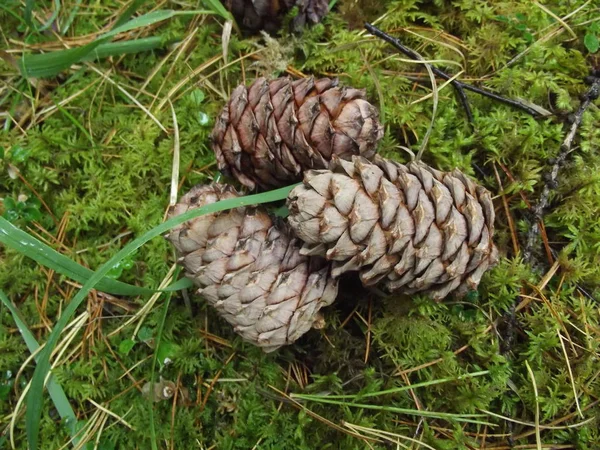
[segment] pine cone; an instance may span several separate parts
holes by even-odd
[[[272,33],[278,31],[281,26],[283,16],[292,8],[297,4],[299,8],[298,14],[294,19],[293,25],[295,30],[302,28],[307,22],[314,24],[319,22],[328,13],[328,4],[327,0],[225,0],[224,4],[232,13],[237,23],[246,31],[252,33],[262,30]]]
[[[319,327],[323,321],[318,310],[334,302],[337,292],[337,281],[332,279],[329,264],[323,258],[300,256],[300,242],[292,236],[285,222],[275,223],[263,209],[246,207],[198,217],[172,229],[167,239],[173,243],[180,256],[178,262],[185,267],[186,275],[200,288],[198,292],[227,320],[242,337],[269,352],[296,340],[313,326]],[[195,208],[239,195],[234,189],[225,185],[213,184],[209,186],[195,186],[170,212],[170,216],[176,216]]]
[[[288,222],[298,237],[305,242],[301,254],[322,255],[334,262],[333,276],[337,277],[344,272],[359,270],[362,283],[367,286],[379,283],[389,292],[401,289],[403,293],[427,292],[437,301],[453,291],[459,295],[477,287],[484,272],[497,261],[497,250],[492,240],[495,214],[490,194],[485,188],[478,186],[458,170],[448,173],[438,171],[422,163],[414,162],[405,165],[376,156],[373,162],[354,156],[352,162],[335,159],[332,163],[332,169],[310,171],[305,174],[304,183],[290,192],[288,199],[289,215]]]
[[[303,28],[307,22],[313,25],[320,22],[327,13],[329,8],[328,0],[299,0],[296,2],[299,7],[299,11],[297,15],[294,19],[293,26],[294,30],[299,30]]]
[[[357,153],[369,159],[375,155],[377,142],[383,137],[383,128],[379,122],[377,109],[365,100],[365,91],[337,86],[338,82],[327,78],[315,80],[311,77],[294,81],[287,78],[280,78],[270,81],[260,77],[248,88],[242,85],[237,87],[217,120],[212,136],[213,148],[221,171],[236,178],[243,184],[252,189],[257,185],[264,189],[283,186],[300,181],[305,170],[326,168],[333,154],[346,159]]]
[[[295,5],[296,0],[225,0],[224,4],[227,9],[231,11],[237,23],[245,30],[252,33],[263,30],[270,32],[275,32],[280,28],[282,16]]]

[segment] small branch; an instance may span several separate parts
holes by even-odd
[[[525,260],[531,263],[533,258],[533,250],[539,234],[539,223],[543,218],[546,209],[549,204],[550,193],[556,188],[558,184],[557,179],[559,171],[565,163],[567,157],[571,151],[573,142],[583,118],[584,113],[588,109],[592,102],[600,97],[600,77],[590,77],[585,80],[591,85],[589,90],[583,95],[581,104],[575,114],[569,117],[569,121],[571,125],[567,134],[560,148],[559,156],[551,162],[553,162],[551,170],[545,177],[546,180],[539,201],[531,208],[531,226],[527,234],[526,243],[523,254]]]
[[[490,91],[467,84],[454,79],[451,83],[455,89],[461,103],[464,109],[470,124],[474,121],[471,109],[469,105],[465,90],[471,91],[495,100],[521,110],[535,117],[540,117],[540,113],[533,108],[518,101],[503,97]],[[403,45],[400,41],[377,28],[369,23],[365,23],[365,27],[372,35],[377,37],[390,44],[403,54],[416,61],[422,61],[418,54],[411,49]],[[431,69],[436,75],[445,80],[450,80],[452,76],[431,65]]]
[[[550,192],[557,187],[557,181],[558,173],[564,164],[568,155],[571,151],[572,145],[585,112],[592,102],[600,96],[600,77],[592,77],[586,80],[591,86],[587,93],[582,97],[582,101],[576,113],[570,117],[571,125],[563,142],[558,156],[554,161],[550,172],[547,176],[539,201],[531,209],[530,229],[527,233],[526,244],[523,251],[524,260],[533,266],[536,262],[533,252],[540,230],[545,209],[549,203]],[[503,354],[510,355],[519,324],[516,317],[518,298],[504,316],[506,325],[506,329],[504,337]],[[580,293],[595,301],[594,297],[576,282],[576,286]],[[510,422],[508,442],[512,447],[514,433]],[[550,249],[552,256],[557,257],[556,252]]]

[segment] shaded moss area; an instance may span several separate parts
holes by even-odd
[[[361,20],[372,20],[442,69],[470,83],[544,107],[553,115],[541,120],[473,93],[467,94],[475,117],[472,129],[450,85],[439,90],[439,103],[424,161],[444,171],[457,167],[475,177],[494,194],[500,263],[485,275],[477,294],[437,303],[420,296],[383,298],[348,281],[336,304],[325,310],[325,330],[310,332],[295,345],[268,355],[245,343],[197,297],[189,305],[181,292],[171,296],[160,348],[153,346],[167,297],[161,296],[145,316],[139,313],[149,298],[117,298],[93,292],[81,312],[89,315],[53,370],[81,421],[93,424],[88,448],[163,448],[276,449],[397,448],[469,449],[551,448],[599,449],[600,337],[599,315],[600,281],[600,112],[597,102],[590,106],[553,192],[531,263],[522,257],[531,218],[528,207],[536,202],[565,136],[565,119],[578,108],[589,70],[600,70],[600,58],[587,37],[599,35],[600,12],[594,2],[554,0],[536,4],[527,0],[381,1],[339,0],[323,22],[296,37],[283,30],[277,39],[231,36],[226,59],[222,47],[223,19],[208,15],[178,16],[138,32],[137,37],[159,36],[165,40],[161,49],[80,64],[52,80],[25,80],[7,59],[0,62],[0,108],[2,115],[0,174],[0,213],[78,262],[94,270],[130,241],[161,222],[168,207],[175,129],[180,139],[180,193],[218,176],[208,137],[215,118],[233,88],[258,76],[294,75],[337,76],[343,84],[366,89],[369,99],[380,108],[386,131],[379,153],[399,161],[410,160],[406,147],[417,151],[432,120],[432,98],[418,101],[432,92],[427,72],[361,31]],[[41,343],[78,288],[72,282],[1,246],[0,287],[15,304]],[[11,417],[34,369],[10,312],[0,305],[0,448],[8,448]],[[70,46],[81,45],[109,25],[126,5],[111,1],[92,4],[63,1],[58,23],[64,26],[76,10],[63,40]],[[157,288],[176,259],[166,241],[157,238],[141,248],[114,276],[125,282]],[[18,58],[25,46],[46,50],[63,48],[53,31],[32,32],[25,27],[21,2],[6,2],[0,9],[0,46]],[[59,448],[69,440],[67,428],[46,396],[40,437],[44,449]],[[152,354],[161,356],[153,377],[176,382],[177,395],[152,404],[140,391],[152,377]],[[16,448],[26,448],[24,409],[20,409],[13,428]],[[50,16],[55,3],[39,1],[34,10],[39,17]],[[158,8],[199,9],[198,3],[167,2]],[[301,399],[287,396],[293,393],[320,396]],[[555,252],[550,262],[543,241]],[[357,394],[344,400],[324,396]],[[397,390],[421,382],[423,386]]]

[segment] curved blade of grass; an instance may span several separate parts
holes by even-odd
[[[77,434],[77,419],[75,414],[62,387],[51,376],[47,385],[49,394],[61,418],[67,426],[72,439],[72,443],[76,446],[80,440]],[[0,300],[7,308],[11,313],[16,324],[29,350],[33,354],[38,350],[39,345],[32,333],[28,328],[19,311],[2,291],[0,291]],[[39,360],[39,354],[34,360]]]
[[[145,0],[134,0],[127,8],[119,18],[116,22],[113,28],[117,28],[127,22],[130,18],[143,3],[145,3]]]
[[[152,359],[152,363],[150,383],[153,387],[155,380],[156,370],[156,366],[158,359],[158,353],[160,346],[165,323],[171,298],[171,294],[167,293],[163,308],[163,312],[160,319],[156,333],[155,341],[154,354]],[[148,399],[149,404],[150,426],[151,445],[153,450],[158,450],[157,444],[156,429],[154,421],[154,413],[155,403],[152,395],[150,395]],[[173,276],[177,277],[180,269],[177,269]]]
[[[461,422],[484,425],[495,427],[495,424],[476,419],[486,417],[486,414],[458,414],[421,410],[402,408],[386,405],[378,405],[364,404],[345,402],[324,398],[316,398],[296,393],[295,398],[314,402],[331,404],[348,407],[376,410],[408,415],[446,420],[451,421]]]
[[[39,27],[37,31],[39,32],[43,31],[47,29],[53,25],[60,12],[61,8],[61,4],[60,0],[54,0],[54,10],[52,13],[51,17],[40,27]]]
[[[93,271],[79,264],[40,241],[28,233],[16,227],[4,218],[0,216],[0,243],[5,245],[34,260],[40,264],[83,284],[93,275]],[[98,290],[115,295],[135,296],[140,295],[152,295],[156,290],[132,285],[108,278],[104,278],[95,286]],[[164,291],[175,291],[192,286],[191,281],[183,279],[167,287]]]
[[[148,51],[163,47],[169,43],[160,37],[150,37],[138,39],[101,44],[81,60],[86,61],[96,60],[112,56],[118,56],[126,54],[137,53]]]
[[[62,26],[61,33],[60,34],[65,35],[74,21],[79,11],[82,0],[76,0],[75,5],[71,6],[69,15],[66,21],[65,20]]]
[[[31,388],[27,397],[26,425],[28,445],[30,450],[37,450],[38,446],[39,430],[42,408],[42,398],[45,378],[50,369],[50,355],[57,342],[61,332],[77,309],[86,298],[89,291],[95,287],[110,270],[116,264],[135,251],[150,240],[161,235],[176,226],[195,217],[216,212],[249,205],[271,202],[284,199],[296,185],[292,185],[269,192],[224,200],[215,203],[191,210],[181,215],[162,223],[127,245],[98,269],[82,287],[64,310],[49,337],[43,349],[40,353],[39,359],[31,381]]]
[[[402,392],[416,388],[430,386],[470,378],[477,377],[489,374],[489,371],[486,370],[463,375],[456,377],[449,377],[403,386],[382,391],[359,394],[333,395],[323,394],[325,395],[309,394],[297,394],[291,393],[290,397],[294,398],[296,397],[309,400],[307,399],[318,401],[322,398],[341,400],[339,399],[351,399],[375,397]]]
[[[204,10],[186,11],[164,10],[158,10],[143,15],[130,20],[124,24],[114,28],[90,43],[80,47],[41,54],[25,55],[16,62],[23,76],[28,77],[40,78],[53,76],[75,64],[81,61],[99,46],[108,42],[115,36],[120,33],[133,30],[155,24],[179,15],[214,14],[214,11]]]
[[[219,15],[225,19],[228,20],[233,20],[233,16],[231,14],[223,5],[219,0],[204,0],[204,4],[208,6],[214,13]]]
[[[26,0],[25,4],[24,17],[25,22],[29,27],[33,28],[32,15],[35,0]]]
[[[2,10],[13,17],[22,24],[26,25],[26,23],[23,17],[15,12],[14,10],[7,5],[6,5],[2,2],[0,2],[0,10]],[[0,440],[0,444],[2,442],[1,438]]]

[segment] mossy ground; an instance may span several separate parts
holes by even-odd
[[[387,132],[379,152],[402,162],[410,158],[401,146],[418,149],[432,118],[432,99],[414,103],[431,92],[425,70],[395,54],[392,48],[361,33],[361,21],[381,19],[377,24],[450,73],[464,72],[460,79],[542,106],[554,115],[540,120],[475,94],[468,94],[475,117],[473,131],[451,88],[440,90],[439,106],[424,160],[439,169],[458,167],[476,177],[495,194],[500,263],[484,277],[477,295],[436,303],[422,297],[382,299],[369,292],[351,290],[325,311],[327,326],[323,331],[311,331],[296,344],[270,355],[244,343],[198,298],[189,309],[180,293],[171,296],[160,349],[173,363],[156,370],[179,387],[176,397],[151,405],[140,391],[152,375],[152,338],[161,320],[167,296],[161,296],[148,315],[114,333],[147,302],[147,298],[116,298],[98,293],[90,293],[86,306],[89,316],[53,371],[81,421],[96,420],[89,448],[126,448],[219,449],[432,448],[437,449],[600,448],[600,331],[599,320],[600,264],[600,109],[590,106],[552,197],[542,237],[558,256],[555,267],[537,241],[534,265],[524,262],[522,252],[529,223],[528,204],[535,203],[565,134],[564,117],[575,110],[587,87],[582,80],[600,59],[590,52],[600,19],[596,2],[550,0],[539,4],[528,0],[382,1],[339,0],[324,22],[298,36],[243,38],[233,33],[225,63],[221,40],[223,20],[207,15],[177,17],[135,33],[185,44],[83,64],[43,82],[23,79],[9,62],[0,63],[3,157],[0,161],[0,212],[71,258],[94,270],[132,239],[162,222],[168,204],[176,126],[180,135],[182,191],[218,176],[208,138],[215,117],[234,86],[259,75],[338,76],[343,83],[366,88],[369,98],[380,107]],[[17,306],[41,343],[77,289],[70,281],[1,246],[0,287]],[[14,433],[17,448],[26,448],[24,414],[16,404],[35,366],[23,365],[29,354],[8,310],[0,306],[0,447],[7,447],[10,416],[18,410]],[[80,46],[113,21],[126,5],[115,1],[91,2],[63,1],[58,23],[74,18],[62,41]],[[0,7],[1,47],[7,50],[62,48],[55,32],[29,32],[22,22],[23,2],[9,0]],[[157,238],[140,249],[119,276],[122,281],[157,288],[175,259],[166,241]],[[45,397],[40,439],[44,449],[60,448],[69,438],[50,400]],[[358,394],[357,406],[291,400],[289,393]],[[478,372],[489,373],[372,398],[364,394]],[[203,3],[159,1],[139,9],[198,9]],[[48,18],[55,2],[34,2],[37,18]],[[482,414],[487,425],[459,422],[463,414]],[[418,411],[447,413],[447,418],[432,418]],[[408,415],[393,408],[419,410]],[[509,319],[516,304],[515,322]]]

